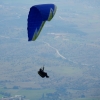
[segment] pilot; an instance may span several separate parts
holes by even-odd
[[[49,77],[45,71],[44,73],[44,65],[42,69],[41,67],[38,72],[38,73],[42,78],[47,77],[45,78],[49,78]]]

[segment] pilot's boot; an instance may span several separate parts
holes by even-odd
[[[48,74],[46,77],[47,78],[49,78]]]

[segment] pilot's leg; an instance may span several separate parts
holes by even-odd
[[[48,79],[49,77],[45,71],[45,75]]]

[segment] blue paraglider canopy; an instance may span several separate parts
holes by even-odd
[[[55,14],[56,10],[56,6],[53,4],[42,4],[40,5],[36,5],[31,7],[29,13],[28,18],[27,22],[28,21],[27,25],[28,37],[28,41],[32,41],[36,40],[42,29],[46,21],[50,21],[53,17]]]

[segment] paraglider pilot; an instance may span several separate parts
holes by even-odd
[[[44,73],[44,65],[42,69],[41,67],[38,72],[38,73],[42,78],[47,77],[45,78],[49,78],[49,77],[45,71]]]

